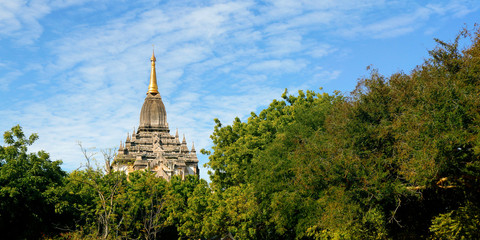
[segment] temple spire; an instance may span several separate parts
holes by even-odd
[[[149,93],[154,94],[159,94],[158,89],[156,75],[155,65],[156,57],[155,59],[154,51],[152,51],[151,64],[151,71],[150,82],[147,94]]]
[[[191,152],[195,153],[196,152],[194,142],[192,142],[192,145]]]

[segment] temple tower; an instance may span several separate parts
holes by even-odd
[[[125,142],[121,142],[118,152],[114,160],[113,169],[117,171],[125,171],[127,174],[136,170],[152,171],[156,173],[156,176],[170,180],[173,175],[179,175],[183,178],[187,175],[199,175],[198,160],[194,146],[189,151],[184,135],[182,143],[179,139],[177,130],[175,136],[170,135],[169,125],[168,127],[166,110],[158,89],[156,75],[155,65],[156,59],[152,52],[150,81],[146,98],[140,112],[140,123],[138,129],[133,131],[132,135],[128,134]]]

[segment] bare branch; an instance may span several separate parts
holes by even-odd
[[[95,152],[89,153],[86,148],[83,147],[81,142],[79,141],[77,141],[77,143],[79,146],[84,157],[87,162],[87,166],[86,164],[87,169],[91,169],[91,160],[94,160],[93,156],[96,154]]]
[[[103,156],[104,160],[104,168],[105,172],[107,175],[110,174],[110,173],[112,169],[112,163],[114,158],[115,158],[117,151],[117,149],[115,148],[109,148],[107,149],[102,149],[101,152]]]

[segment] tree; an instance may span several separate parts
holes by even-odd
[[[467,202],[465,206],[462,206],[457,209],[451,211],[446,213],[440,214],[433,219],[430,229],[433,234],[433,239],[480,239],[480,234],[478,230],[480,227],[480,209],[474,203]]]
[[[59,211],[72,217],[72,222],[64,222],[70,226],[64,228],[82,238],[97,238],[107,239],[120,236],[120,226],[125,217],[121,197],[126,192],[127,178],[125,172],[110,172],[107,163],[103,172],[100,166],[96,168],[92,165],[96,163],[94,157],[95,153],[90,153],[79,144],[86,161],[86,165],[82,168],[78,169],[71,172],[66,179],[64,188],[58,190],[61,194],[63,200],[59,205]],[[106,151],[102,151],[105,163],[114,157]]]
[[[49,234],[59,231],[54,227],[59,223],[60,217],[56,212],[55,206],[57,202],[57,196],[55,193],[55,188],[62,187],[64,178],[66,173],[60,169],[61,161],[50,161],[48,153],[41,151],[34,153],[28,153],[28,146],[32,145],[38,138],[37,134],[32,134],[27,138],[23,132],[21,127],[17,125],[10,130],[4,133],[4,141],[7,146],[0,146],[0,230],[5,238],[9,239],[38,238],[43,234]]]
[[[223,193],[236,192],[246,186],[252,189],[259,216],[254,228],[257,238],[267,239],[284,238],[348,239],[423,238],[453,238],[477,236],[470,229],[475,229],[480,200],[478,188],[480,181],[480,87],[480,34],[478,30],[473,34],[463,30],[452,44],[438,40],[438,47],[429,52],[431,57],[409,74],[401,72],[386,77],[372,69],[370,76],[360,80],[357,87],[348,98],[300,91],[297,97],[284,94],[281,101],[275,100],[257,116],[254,112],[245,123],[236,118],[232,125],[223,126],[217,119],[212,137],[214,145],[207,164],[211,169],[214,206],[226,205]],[[472,45],[463,50],[459,50],[459,39],[471,36]],[[227,220],[220,220],[217,231],[224,233]],[[218,211],[212,217],[225,218],[226,214]],[[242,224],[235,223],[236,229]],[[212,207],[213,212],[220,207]]]
[[[177,228],[180,236],[190,239],[197,239],[208,238],[209,233],[206,227],[208,226],[208,218],[212,215],[212,211],[208,208],[212,203],[212,192],[206,181],[202,179],[198,179],[198,181],[196,185],[191,193],[188,198],[186,209],[182,213],[181,219],[180,223]],[[190,178],[187,178],[187,182]],[[195,177],[193,180],[196,181]]]
[[[298,97],[284,93],[281,101],[274,100],[267,109],[263,110],[258,116],[253,113],[246,123],[242,123],[237,117],[232,126],[224,126],[217,120],[212,138],[214,143],[213,152],[210,156],[208,165],[214,170],[211,174],[213,188],[215,192],[212,196],[213,200],[208,202],[218,204],[211,206],[213,212],[212,219],[209,223],[218,222],[222,226],[211,226],[211,232],[228,233],[233,236],[239,235],[248,238],[294,238],[297,233],[306,231],[305,226],[299,227],[299,222],[307,216],[310,209],[303,201],[302,187],[296,183],[296,173],[301,173],[299,162],[293,153],[301,146],[309,142],[309,138],[315,133],[324,131],[324,123],[334,104],[342,102],[343,98],[337,93],[335,95],[321,94],[310,91],[304,92],[299,90]],[[250,219],[242,222],[231,221],[234,217],[221,211],[230,197],[237,198],[233,193],[240,194],[253,194],[248,198],[251,211],[257,208],[255,218],[250,212]],[[249,229],[249,234],[236,229]],[[243,225],[247,221],[250,225]],[[227,227],[233,231],[226,231]]]
[[[168,214],[165,203],[168,183],[165,179],[157,177],[152,172],[140,171],[129,174],[129,180],[125,191],[120,198],[122,203],[122,222],[118,223],[121,225],[121,232],[125,234],[123,237],[131,239],[135,238],[150,239],[157,239],[165,228]]]
[[[241,185],[231,187],[222,192],[219,192],[211,195],[208,202],[207,213],[203,220],[203,231],[205,239],[257,239],[257,229],[261,216],[253,189],[251,186],[241,184]]]

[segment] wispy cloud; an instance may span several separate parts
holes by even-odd
[[[43,29],[38,20],[50,12],[50,8],[46,5],[39,1],[23,2],[25,1],[2,1],[0,4],[0,38],[11,37],[23,44],[31,44],[42,34]]]
[[[0,91],[6,91],[11,82],[13,81],[22,75],[22,71],[15,69],[6,68],[6,66],[4,64],[3,67],[0,63],[0,69],[5,68],[7,69],[5,71],[0,72]]]
[[[11,39],[21,45],[31,45],[40,37],[44,29],[40,21],[40,20],[53,11],[63,8],[69,7],[82,4],[91,0],[55,0],[51,1],[45,0],[15,1],[10,1],[6,0],[0,2],[0,39],[5,38]]]
[[[257,71],[261,71],[278,73],[289,72],[297,72],[301,70],[306,67],[307,64],[304,61],[300,60],[295,61],[290,59],[284,60],[280,60],[274,59],[276,60],[267,60],[254,63],[247,67],[248,70]]]
[[[397,15],[381,18],[369,24],[355,23],[353,27],[341,29],[338,32],[345,36],[351,37],[360,36],[366,36],[376,38],[390,38],[400,36],[412,32],[421,27],[431,18],[439,19],[445,15],[458,17],[463,16],[474,11],[478,10],[478,4],[471,5],[473,4],[468,1],[439,1],[438,3],[422,6],[417,3],[406,2],[401,5],[405,7],[405,12],[401,12]]]

